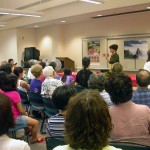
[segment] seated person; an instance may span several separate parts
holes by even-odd
[[[31,72],[34,76],[35,78],[31,80],[30,85],[30,92],[35,92],[33,93],[41,94],[41,90],[42,80],[41,82],[42,74],[42,66],[38,64],[34,65],[31,67]]]
[[[2,90],[3,90],[5,95],[7,95],[10,99],[12,105],[12,109],[13,117],[15,121],[15,124],[24,124],[28,126],[29,128],[30,133],[31,131],[31,140],[30,142],[32,143],[39,142],[43,140],[43,138],[37,135],[38,127],[38,121],[30,117],[28,117],[27,111],[26,113],[21,103],[21,99],[20,96],[16,90],[17,88],[17,77],[13,74],[11,74],[6,76],[6,83],[4,85]]]
[[[29,145],[25,142],[20,140],[13,139],[8,137],[7,134],[10,128],[12,128],[16,125],[15,124],[12,111],[12,107],[10,99],[6,96],[4,94],[0,93],[0,144],[1,150],[30,150],[30,149]]]
[[[65,124],[66,136],[65,138],[68,145],[58,146],[53,150],[82,150],[122,150],[108,145],[108,138],[112,129],[111,117],[110,117],[107,104],[104,101],[97,91],[93,90],[83,90],[75,96],[70,99],[66,114]]]
[[[148,89],[148,85],[150,84],[150,75],[149,71],[142,69],[140,69],[136,75],[136,77],[137,85],[138,85],[136,90],[135,90],[133,94],[132,101],[136,103],[136,104],[140,104],[147,105],[149,108],[150,106],[150,89]]]
[[[54,137],[60,137],[58,138],[64,137],[64,123],[65,119],[64,118],[66,114],[67,108],[68,102],[69,104],[69,99],[74,95],[76,94],[76,91],[74,87],[69,85],[62,85],[64,86],[57,87],[54,92],[53,91],[52,98],[53,102],[57,109],[58,108],[60,110],[59,113],[51,117],[47,120],[46,126],[48,135]]]
[[[22,67],[15,67],[14,72],[15,76],[16,75],[18,79],[18,84],[17,89],[18,89],[26,93],[28,92],[30,88],[29,84],[27,84],[27,81],[26,83],[23,79],[22,81],[24,73],[24,72]]]
[[[145,145],[150,146],[150,110],[148,106],[135,104],[131,101],[132,95],[132,83],[130,77],[124,74],[120,74],[118,75],[110,75],[106,81],[105,84],[105,88],[106,90],[109,94],[113,103],[113,104],[109,109],[110,114],[112,118],[112,123],[114,127],[112,130],[110,137],[112,141],[127,141],[134,142]]]
[[[54,77],[55,79],[60,80],[60,77],[57,73],[57,66],[56,62],[52,62],[48,65],[52,67],[53,67],[55,76]]]
[[[89,77],[92,73],[89,69],[90,63],[90,59],[88,57],[84,57],[82,60],[82,63],[83,69],[78,72],[76,78],[76,84],[81,86],[85,88],[88,88],[88,82],[87,84]]]
[[[64,70],[64,74],[61,78],[61,82],[62,81],[64,85],[70,85],[75,83],[74,78],[70,75],[72,75],[72,70],[70,68],[66,67]]]
[[[4,64],[0,66],[0,70],[6,72],[6,74],[10,74],[14,72],[14,66],[11,64],[7,64],[9,63],[5,64]]]
[[[102,74],[98,75],[94,74],[91,74],[89,79],[88,82],[88,87],[89,89],[93,89],[98,90],[100,94],[104,99],[108,106],[111,106],[112,104],[112,100],[111,102],[109,94],[105,91],[104,87],[105,89],[105,78]]]
[[[5,83],[6,83],[5,79],[6,81],[6,73],[4,71],[0,71],[0,93],[3,93],[2,89],[3,89]]]
[[[46,66],[43,70],[43,74],[45,77],[45,79],[43,83],[42,84],[41,95],[44,97],[51,98],[53,93],[56,88],[63,85],[62,81],[55,79],[54,80],[55,74],[54,69],[50,66]]]

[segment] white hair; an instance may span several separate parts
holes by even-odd
[[[54,71],[53,67],[50,66],[46,66],[43,70],[43,74],[45,77],[54,75]]]

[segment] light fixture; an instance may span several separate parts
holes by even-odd
[[[40,12],[35,12],[23,10],[18,10],[10,9],[0,8],[0,14],[13,15],[22,16],[35,17],[40,17],[44,14]]]
[[[63,20],[60,22],[64,23],[67,21]]]
[[[35,25],[34,28],[38,28],[40,26]]]
[[[100,14],[95,15],[98,17],[99,17],[103,16]]]
[[[150,9],[150,6],[148,6],[147,9]]]
[[[6,25],[0,24],[0,27],[4,27]]]
[[[0,22],[0,27],[4,27],[6,24],[6,22]]]
[[[82,1],[95,4],[102,4],[102,3],[97,1],[91,0],[79,0]]]

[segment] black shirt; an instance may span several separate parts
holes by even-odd
[[[80,70],[77,74],[76,79],[76,83],[77,81],[78,85],[82,86],[86,88],[88,88],[88,83],[87,83],[91,74],[93,74],[90,70],[84,69]]]

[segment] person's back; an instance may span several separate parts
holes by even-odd
[[[68,104],[71,97],[76,94],[76,91],[74,87],[70,85],[62,85],[64,86],[57,87],[53,93],[52,98],[52,100],[55,106],[60,110],[59,113],[49,118],[48,119],[46,124],[47,132],[49,136],[63,138],[65,135],[65,131],[64,127],[65,117],[67,109]]]
[[[112,105],[109,110],[110,114],[112,118],[112,123],[114,126],[113,130],[112,130],[110,138],[113,140],[120,140],[136,142],[141,144],[148,145],[150,146],[150,132],[148,129],[150,126],[150,110],[147,106],[141,105],[136,104],[130,101],[116,106],[117,105]]]
[[[20,140],[13,139],[8,137],[7,135],[9,128],[13,128],[15,123],[13,118],[11,102],[9,98],[5,95],[0,93],[0,150],[30,150],[30,149],[29,145],[25,142]]]
[[[136,103],[136,104],[140,104],[147,105],[149,108],[150,106],[150,89],[148,89],[148,85],[150,84],[150,75],[149,71],[142,69],[141,69],[137,72],[136,77],[136,79],[138,87],[137,88],[134,92],[133,94],[132,101]]]
[[[76,78],[76,83],[81,86],[87,88],[88,88],[88,83],[87,83],[89,78],[92,73],[88,68],[90,65],[90,59],[88,57],[84,57],[82,60],[83,69],[78,72]]]
[[[105,84],[105,88],[106,90],[109,94],[113,103],[113,104],[109,109],[110,114],[112,119],[112,123],[114,126],[110,135],[111,140],[120,141],[128,141],[146,145],[150,146],[150,130],[149,132],[150,126],[150,111],[149,107],[143,105],[139,105],[134,103],[131,101],[132,95],[132,83],[130,77],[124,74],[119,74],[121,75],[109,75],[111,76],[107,78],[107,80]]]

